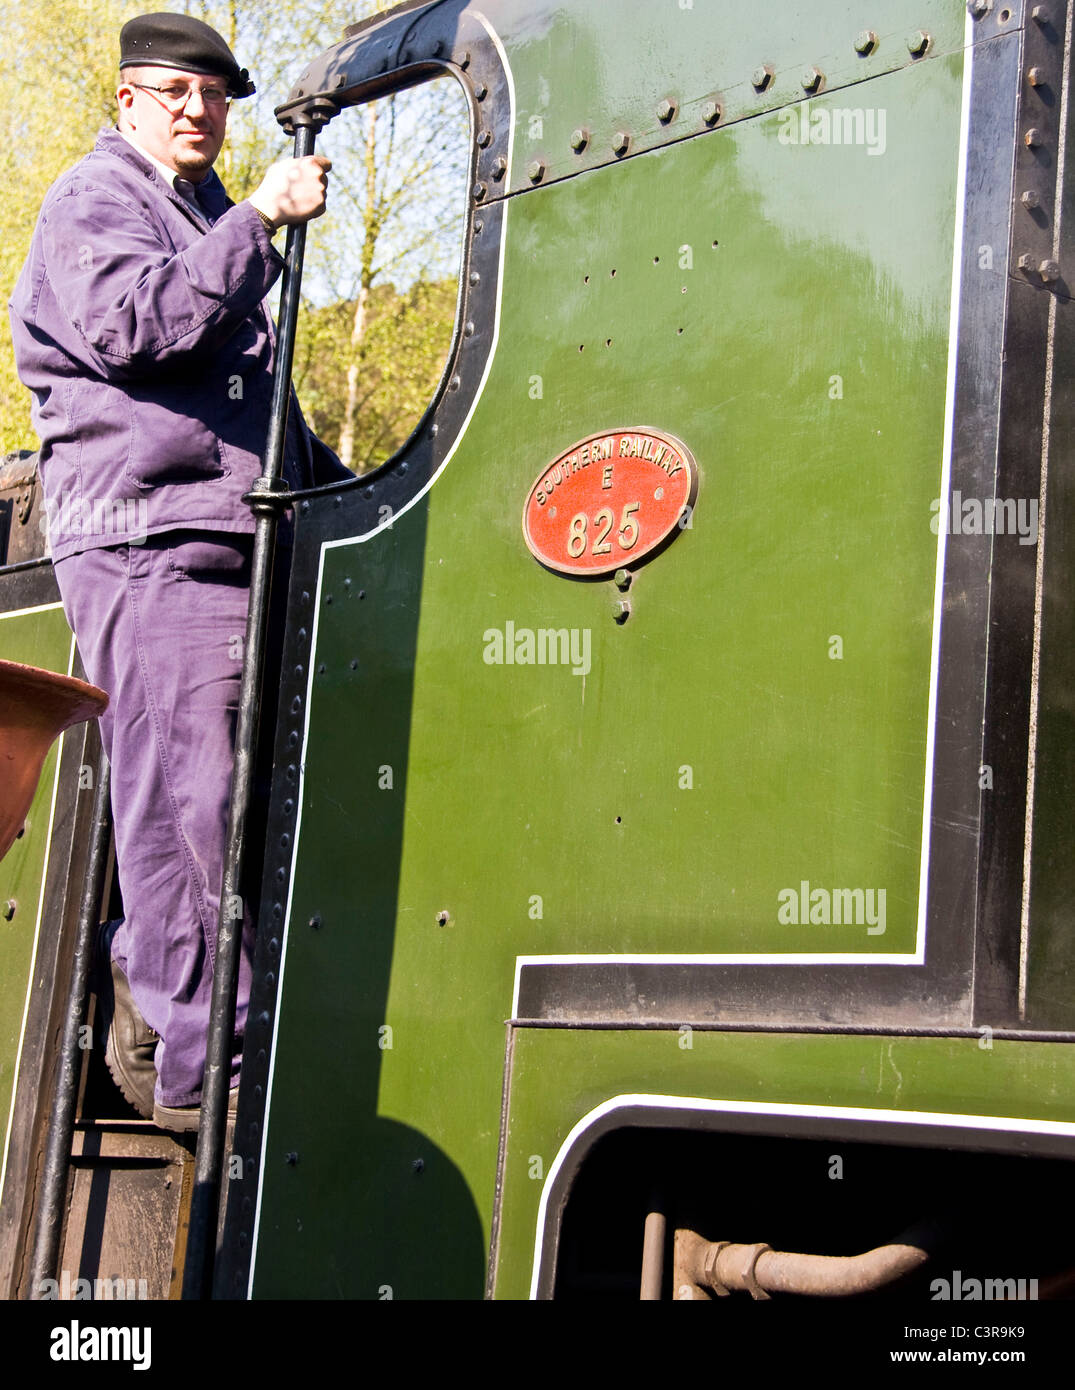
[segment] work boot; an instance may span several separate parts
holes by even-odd
[[[200,1105],[168,1107],[156,1102],[153,1107],[153,1118],[158,1127],[174,1132],[187,1132],[198,1131],[201,1111]],[[234,1126],[238,1093],[237,1086],[230,1091],[227,1112],[228,1134]]]
[[[145,1021],[133,1000],[125,972],[111,957],[111,941],[120,922],[113,920],[102,925],[98,940],[97,994],[105,1043],[105,1060],[113,1080],[125,1098],[146,1119],[154,1118],[154,1091],[157,1077],[154,1058],[159,1036]]]

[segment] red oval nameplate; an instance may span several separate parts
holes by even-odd
[[[679,439],[648,427],[599,432],[573,445],[545,467],[529,493],[523,513],[523,531],[528,548],[542,564],[565,574],[595,576],[635,565],[685,525],[692,511],[696,488],[696,463]]]

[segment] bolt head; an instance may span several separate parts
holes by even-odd
[[[486,97],[488,90],[485,84],[479,81],[475,85],[473,90],[474,96],[477,101],[482,101]]]
[[[527,176],[531,182],[536,183],[540,181],[544,175],[545,171],[545,164],[541,159],[536,159],[529,162],[527,169]]]
[[[627,153],[630,145],[630,137],[629,133],[622,131],[618,131],[615,135],[612,147],[614,153],[621,156]]]
[[[483,182],[478,182],[473,186],[472,195],[475,201],[481,201],[485,196],[487,191],[487,187]]]
[[[611,611],[613,619],[617,624],[621,625],[625,623],[630,615],[631,611],[631,606],[629,601],[624,599],[620,599],[613,602]]]
[[[579,128],[573,131],[571,138],[571,147],[575,153],[581,153],[586,147],[588,143],[588,134],[583,128]]]
[[[1029,210],[1035,209],[1039,207],[1041,202],[1040,194],[1035,190],[1031,189],[1023,192],[1020,200],[1023,206]]]
[[[715,124],[720,120],[722,113],[721,105],[715,101],[709,101],[704,105],[702,113],[704,122],[707,126],[711,126]]]
[[[622,568],[616,571],[614,577],[614,581],[616,585],[621,591],[625,591],[629,589],[631,585],[633,576],[629,570]]]
[[[17,901],[13,899],[9,899],[4,903],[3,914],[4,921],[11,921],[14,917],[17,906]]]
[[[822,74],[815,66],[810,66],[803,69],[800,76],[800,83],[804,90],[808,92],[815,92],[819,87],[822,80]]]
[[[492,135],[490,131],[486,129],[482,129],[477,136],[477,143],[480,148],[486,148],[492,143]]]
[[[1017,265],[1020,270],[1027,272],[1033,268],[1033,257],[1027,253],[1023,253],[1018,258]]]
[[[1039,25],[1044,27],[1050,25],[1051,21],[1051,16],[1046,6],[1038,5],[1031,10],[1031,18]]]
[[[854,42],[855,51],[861,55],[869,54],[877,44],[877,36],[875,32],[867,29],[859,32],[856,36]]]
[[[502,155],[496,157],[493,162],[493,175],[494,179],[499,180],[503,178],[506,172],[507,164],[506,158]]]
[[[752,82],[754,86],[759,92],[765,90],[769,85],[772,80],[773,72],[771,68],[767,65],[760,65],[754,69],[752,76]]]
[[[660,101],[657,108],[657,114],[659,121],[663,124],[667,124],[674,118],[677,109],[676,104],[671,98],[665,98]]]
[[[1033,87],[1039,87],[1046,85],[1046,75],[1044,71],[1041,67],[1034,66],[1029,69],[1027,75],[1029,84]]]
[[[926,51],[929,44],[929,36],[924,30],[916,30],[908,34],[906,42],[908,51],[914,56],[919,56]]]
[[[982,18],[991,10],[992,0],[969,0],[967,8],[972,18],[977,19]]]
[[[1038,267],[1038,271],[1043,281],[1048,282],[1056,281],[1060,276],[1060,266],[1056,261],[1050,260],[1043,260]]]
[[[1042,136],[1041,131],[1037,128],[1032,127],[1025,132],[1024,139],[1025,145],[1029,148],[1034,148],[1039,147],[1042,143]]]

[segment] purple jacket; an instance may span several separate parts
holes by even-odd
[[[274,337],[270,317],[262,301],[284,266],[253,206],[245,202],[229,208],[210,228],[116,130],[104,130],[93,151],[55,182],[43,203],[28,256],[11,300],[12,329],[20,378],[34,395],[33,418],[41,443],[40,464],[54,561],[83,550],[178,528],[250,533],[254,518],[241,498],[260,472],[269,416]],[[293,396],[284,475],[294,487],[351,476],[327,449],[310,435]]]

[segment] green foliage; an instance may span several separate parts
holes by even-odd
[[[380,465],[403,445],[431,400],[443,373],[455,315],[457,288],[455,280],[445,279],[434,282],[417,281],[401,295],[392,284],[376,285],[369,295],[365,332],[357,348],[358,392],[352,465],[358,474]],[[301,316],[295,363],[295,381],[309,424],[331,446],[338,447],[347,399],[347,369],[352,355],[351,340],[356,306],[353,300],[309,310]]]

